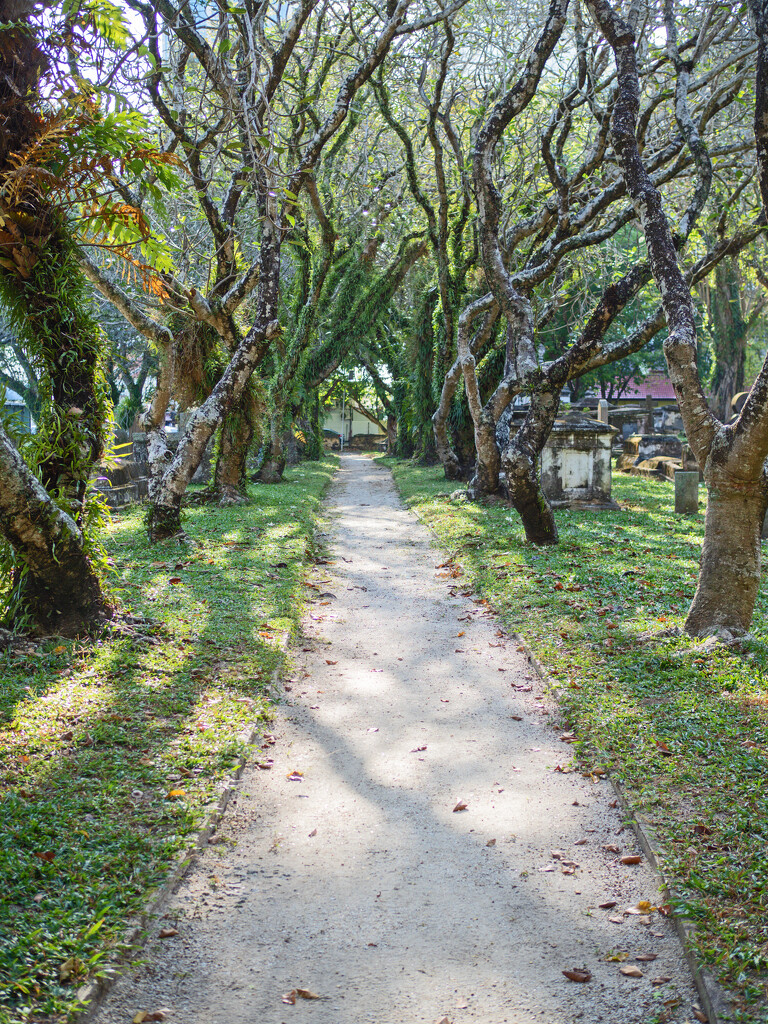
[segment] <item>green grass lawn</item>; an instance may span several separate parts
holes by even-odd
[[[126,607],[150,620],[130,633],[108,632],[92,641],[44,641],[0,656],[0,1023],[63,1020],[76,1002],[77,989],[112,955],[129,919],[137,914],[194,836],[244,749],[243,730],[270,717],[269,681],[274,670],[284,665],[283,639],[299,627],[305,566],[312,560],[319,501],[337,463],[330,459],[291,470],[281,485],[251,487],[252,504],[224,509],[202,505],[186,511],[184,524],[192,544],[169,542],[152,547],[146,541],[140,507],[116,515],[109,534],[114,586]]]
[[[636,812],[651,823],[665,852],[664,867],[676,893],[675,908],[696,922],[696,951],[736,999],[739,1021],[768,1021],[768,579],[765,568],[751,641],[740,654],[722,649],[707,654],[687,638],[642,643],[642,634],[682,625],[695,588],[704,516],[675,516],[673,485],[614,474],[614,496],[622,506],[619,512],[558,511],[559,544],[541,549],[526,544],[518,515],[503,504],[478,505],[448,497],[458,485],[445,481],[441,470],[387,459],[404,498],[433,529],[451,557],[450,572],[487,597],[508,628],[520,632],[557,683],[564,724],[578,733],[577,756],[584,771],[610,773],[624,788]]]

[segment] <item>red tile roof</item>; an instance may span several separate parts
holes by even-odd
[[[675,400],[675,394],[673,386],[666,374],[660,373],[649,373],[641,383],[630,380],[621,397],[635,399],[644,399],[649,396],[656,400],[663,399]]]

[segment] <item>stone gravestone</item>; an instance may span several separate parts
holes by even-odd
[[[608,410],[609,412],[608,402],[604,399],[600,399],[598,403],[597,416],[598,421],[606,424],[609,422],[608,417]]]
[[[675,512],[679,514],[693,514],[698,511],[699,499],[699,470],[692,471],[681,469],[675,471],[674,477],[675,489]]]
[[[639,466],[643,462],[664,457],[675,459],[682,459],[682,443],[675,435],[635,434],[625,439],[622,455],[618,459],[616,468],[623,471],[628,471]]]
[[[541,484],[543,492],[554,508],[563,507],[577,507],[614,509],[618,507],[611,497],[611,448],[616,429],[596,420],[572,412],[566,417],[556,420],[541,456]]]
[[[651,435],[655,433],[654,410],[654,404],[653,399],[650,395],[646,396],[645,407],[646,412],[644,430],[645,434]]]

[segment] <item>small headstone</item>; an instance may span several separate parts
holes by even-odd
[[[651,434],[655,433],[654,410],[654,402],[652,397],[649,394],[646,398],[645,404],[646,412],[644,433]]]
[[[598,401],[597,418],[599,421],[608,424],[608,403],[605,399],[601,399]]]
[[[699,471],[677,470],[675,474],[675,512],[684,515],[692,514],[698,512],[699,496]]]

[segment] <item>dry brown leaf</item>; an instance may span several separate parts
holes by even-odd
[[[582,983],[586,983],[590,981],[592,977],[591,972],[585,968],[581,968],[579,969],[563,970],[562,972],[565,977],[572,981]]]
[[[645,954],[638,954],[635,958],[638,962],[642,962],[644,963],[651,962],[657,959],[658,954],[652,953]]]
[[[426,751],[427,749],[427,745],[423,745],[412,749],[410,752],[419,752]]]
[[[167,794],[167,799],[176,799],[182,797],[186,795],[186,791],[183,789],[171,789]]]
[[[295,991],[297,996],[303,999],[308,1000],[317,1000],[322,997],[314,993],[310,990],[301,988],[297,988]]]
[[[650,926],[652,922],[650,916],[643,915],[638,918],[638,923],[645,926]]]
[[[620,972],[625,976],[638,979],[644,977],[643,972],[637,967],[633,965],[625,965],[620,968]]]
[[[577,846],[581,846],[586,845],[588,841],[586,838],[583,838],[576,841],[575,841],[574,845]]]
[[[612,901],[607,901],[603,903],[599,904],[599,909],[606,909],[606,910],[614,908],[618,903],[614,900],[610,900]]]
[[[454,807],[453,810],[454,813],[467,810],[468,808],[468,804],[460,799]]]
[[[622,848],[615,844],[606,844],[602,847],[606,852],[619,854]]]
[[[178,935],[179,933],[177,929],[172,927],[166,927],[161,929],[158,936],[162,939],[173,937]]]
[[[296,997],[297,995],[296,990],[291,990],[290,992],[283,994],[281,998],[281,1002],[288,1005],[296,1005]]]
[[[620,858],[620,863],[624,865],[636,865],[642,863],[642,855],[626,855]]]
[[[260,770],[272,770],[274,763],[273,759],[269,758],[264,761],[256,762],[256,767]]]
[[[303,781],[303,772],[295,770],[286,775],[286,778],[290,781]]]
[[[702,1024],[708,1024],[709,1019],[706,1015],[697,1005],[692,1008],[692,1013],[696,1020],[702,1022]]]
[[[659,986],[667,983],[671,980],[671,976],[659,976],[651,980],[651,986]]]
[[[316,829],[315,827],[308,835],[309,838],[315,837],[318,833],[317,827]]]
[[[556,860],[562,860],[565,856],[564,851],[556,850],[551,850],[551,857]]]
[[[494,838],[487,840],[486,844],[486,847],[492,847],[496,845],[497,840]]]
[[[326,664],[333,666],[338,664],[338,661],[337,661],[326,659]]]
[[[612,916],[608,919],[610,923],[623,924],[624,920],[623,916]]]
[[[444,1016],[434,1023],[436,1024],[451,1024],[451,1023],[450,1019],[446,1016]]]

